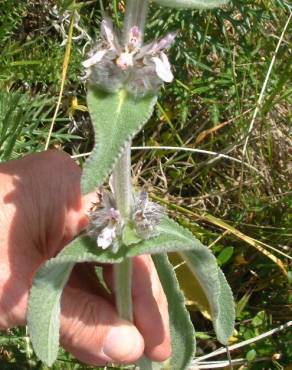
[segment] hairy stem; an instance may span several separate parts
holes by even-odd
[[[115,166],[113,173],[113,182],[115,197],[117,203],[117,207],[120,213],[122,218],[125,223],[129,220],[131,212],[132,202],[131,168],[131,142],[127,144],[127,145],[122,155]],[[114,266],[114,274],[116,298],[116,303],[119,315],[123,318],[132,321],[133,317],[132,310],[131,287],[132,273],[132,262],[130,258]],[[123,32],[123,37],[125,45],[128,42],[129,32],[133,26],[138,26],[142,35],[143,35],[149,2],[149,0],[127,0],[126,5],[126,9]]]
[[[124,222],[127,222],[130,216],[132,203],[131,167],[131,142],[127,144],[127,145],[122,155],[115,166],[113,173],[113,186],[118,209]],[[119,315],[124,319],[131,321],[133,320],[132,307],[131,287],[132,275],[132,263],[131,259],[126,259],[126,260],[114,266],[114,279],[116,299],[116,304]]]
[[[132,264],[132,260],[128,258],[124,261],[114,266],[114,274],[116,294],[116,305],[118,313],[120,317],[131,322],[133,321],[132,296],[131,297]]]
[[[114,169],[113,174],[113,182],[115,197],[117,203],[117,207],[124,221],[128,220],[130,216],[132,201],[132,195],[131,172],[131,143],[128,143],[122,155],[119,159]]]
[[[127,144],[124,152],[115,167],[113,174],[114,191],[118,209],[125,223],[130,218],[132,203],[131,170],[131,142]],[[116,304],[118,312],[121,317],[130,321],[133,321],[133,314],[131,290],[132,284],[132,259],[127,259],[121,263],[114,266],[114,274],[116,301]],[[130,29],[134,26],[138,26],[141,33],[141,41],[142,43],[149,2],[149,0],[127,0],[123,34],[123,38],[125,45],[129,40]],[[141,370],[153,369],[152,362],[145,357],[143,357],[137,364]]]

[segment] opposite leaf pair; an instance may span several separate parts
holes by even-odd
[[[35,352],[39,358],[50,366],[56,360],[59,346],[60,308],[61,295],[75,263],[91,262],[102,263],[120,263],[128,258],[144,254],[153,254],[153,258],[168,301],[172,342],[172,356],[169,364],[161,364],[161,368],[180,369],[186,369],[194,355],[195,345],[195,338],[193,326],[185,307],[184,298],[181,292],[173,269],[166,256],[167,252],[179,252],[184,259],[203,289],[210,305],[214,327],[219,341],[223,344],[227,344],[228,340],[232,333],[234,322],[234,309],[232,293],[223,274],[217,265],[216,260],[210,251],[197,240],[193,236],[189,231],[183,228],[173,221],[165,217],[159,225],[159,235],[150,239],[134,244],[130,247],[123,246],[116,254],[109,250],[97,249],[95,241],[85,236],[79,237],[73,241],[55,258],[50,260],[38,271],[33,284],[30,297],[28,315],[28,321],[29,331]]]

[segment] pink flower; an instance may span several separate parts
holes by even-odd
[[[111,92],[115,92],[122,88],[135,96],[143,96],[156,93],[160,87],[164,82],[172,82],[173,76],[170,63],[164,51],[169,48],[175,39],[176,33],[170,33],[162,39],[142,46],[142,35],[137,25],[130,29],[126,44],[122,45],[113,28],[113,25],[110,19],[106,18],[101,22],[101,32],[102,40],[90,53],[89,58],[82,63],[86,71],[86,78],[89,78],[89,82],[106,91]]]
[[[112,193],[99,191],[97,194],[98,196],[98,202],[94,206],[88,213],[89,223],[87,230],[87,234],[95,239],[98,247],[105,249],[109,248],[116,252],[119,246],[118,244],[117,237],[121,232],[123,223],[122,222],[119,212],[116,208],[116,204]]]
[[[95,239],[97,246],[103,250],[108,249],[116,253],[119,249],[121,245],[122,235],[125,226],[126,226],[120,215],[119,211],[116,208],[116,201],[112,192],[102,191],[97,192],[98,199],[97,203],[94,203],[93,207],[88,213],[89,224],[87,228],[87,235]],[[148,239],[159,234],[159,229],[158,227],[161,220],[165,215],[165,211],[163,207],[153,202],[149,201],[147,192],[143,189],[142,191],[133,195],[133,201],[130,221],[131,227],[134,228],[138,238],[142,240]]]

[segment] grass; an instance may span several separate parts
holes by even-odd
[[[232,342],[238,343],[260,335],[291,320],[291,247],[291,194],[288,178],[291,174],[289,151],[291,144],[289,133],[291,94],[291,42],[289,38],[289,26],[280,43],[279,40],[290,15],[288,4],[283,0],[237,0],[229,7],[209,12],[177,11],[152,6],[146,38],[159,37],[171,30],[180,30],[175,44],[170,51],[170,57],[175,67],[175,82],[162,90],[154,116],[134,142],[135,147],[147,146],[174,147],[178,150],[133,150],[133,171],[137,185],[148,184],[154,197],[167,205],[171,214],[195,233],[215,253],[232,287],[237,303],[237,325]],[[4,0],[0,5],[1,24],[0,29],[0,160],[5,161],[44,149],[60,89],[65,48],[61,45],[63,38],[50,11],[57,1],[47,0],[41,2]],[[88,47],[86,38],[72,41],[72,48],[62,101],[57,117],[50,144],[75,155],[90,152],[92,140],[89,117],[82,107],[85,103],[85,86],[80,80],[81,72],[80,63]],[[232,358],[246,360],[243,369],[280,369],[292,363],[291,334],[287,329],[231,352]],[[0,369],[45,369],[35,358],[27,341],[25,327],[0,334]],[[209,322],[192,303],[189,307],[198,335],[198,355],[209,353],[218,347]],[[100,11],[98,1],[80,8],[80,24],[94,38],[98,33]],[[88,369],[63,351],[53,369]],[[104,1],[105,8],[121,23],[122,13],[117,1]],[[59,8],[70,9],[69,2],[58,2]],[[253,243],[264,248],[269,255],[254,247]],[[261,91],[265,92],[262,101],[258,104]],[[81,164],[85,160],[82,156],[75,159]],[[215,358],[222,361],[226,358],[224,354]],[[288,277],[283,274],[282,264],[288,273]],[[80,108],[72,104],[77,98]],[[190,303],[194,301],[191,294],[187,297]],[[269,68],[273,61],[273,67],[268,77]]]

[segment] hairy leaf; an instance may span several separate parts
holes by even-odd
[[[113,94],[102,92],[93,87],[89,87],[87,98],[89,110],[95,133],[95,146],[90,157],[87,161],[84,166],[82,178],[82,192],[87,193],[93,190],[98,186],[101,186],[105,179],[110,173],[115,163],[121,154],[125,146],[150,118],[157,98],[152,96],[136,100],[130,96],[123,90]]]
[[[27,320],[30,337],[34,350],[39,359],[40,359],[50,367],[57,358],[59,344],[60,312],[60,301],[63,289],[69,277],[74,264],[69,263],[60,265],[54,265],[48,263],[39,269],[35,277],[31,290],[29,299]]]
[[[131,240],[131,244],[127,246],[122,246],[116,254],[109,249],[104,250],[96,246],[96,241],[86,236],[81,236],[77,238],[66,247],[62,251],[55,259],[51,260],[51,263],[64,263],[71,262],[75,263],[86,262],[113,263],[121,262],[123,259],[145,254],[151,254],[164,253],[174,251],[201,249],[202,245],[200,241],[195,238],[191,232],[184,228],[174,221],[166,217],[164,217],[157,229],[158,235],[149,239],[134,243],[135,239]]]
[[[28,325],[30,337],[35,351],[38,357],[50,367],[57,358],[59,344],[60,314],[60,301],[63,289],[67,281],[75,263],[86,262],[109,262],[113,263],[122,261],[123,250],[117,254],[97,248],[95,241],[87,237],[79,237],[74,240],[65,248],[61,252],[58,256],[48,261],[38,270],[34,279],[29,298],[28,313]]]
[[[159,225],[156,230],[158,235],[146,240],[140,242],[131,246],[127,251],[127,257],[132,257],[137,255],[148,254],[153,254],[171,252],[173,251],[190,250],[202,247],[201,246],[201,242],[194,237],[192,233],[168,217],[164,217]]]
[[[235,318],[235,307],[233,295],[230,287],[223,273],[219,267],[218,272],[220,284],[219,307],[219,313],[217,318],[214,322],[215,331],[218,339],[222,344],[226,345],[228,344],[228,340],[231,336],[234,330]]]
[[[142,356],[138,361],[136,364],[139,370],[161,370],[163,365],[161,364],[163,363],[154,362],[149,359],[145,356]]]
[[[182,258],[179,253],[174,252],[174,253],[167,254],[171,263],[175,269],[175,273],[179,282],[180,287],[183,292],[185,296],[187,306],[190,306],[191,310],[195,309],[199,309],[202,314],[208,319],[211,320],[211,312],[208,300],[200,284],[196,278]]]
[[[211,312],[214,328],[218,339],[222,344],[226,344],[233,331],[234,323],[234,306],[232,292],[223,274],[217,265],[216,260],[208,248],[202,245],[201,248],[191,251],[179,252],[196,278],[199,282],[208,300]]]
[[[188,368],[189,364],[193,357],[195,350],[195,335],[193,326],[185,306],[184,297],[181,292],[172,266],[168,260],[167,256],[163,254],[152,256],[161,282],[168,301],[170,322],[172,353],[171,359],[164,364],[163,369],[170,370],[184,370]]]
[[[202,9],[209,9],[218,7],[226,4],[231,0],[153,0],[160,5],[168,7],[179,8],[183,8]]]
[[[104,250],[98,247],[95,240],[87,236],[79,236],[61,251],[61,253],[55,258],[51,260],[50,259],[51,263],[66,263],[70,262],[75,263],[89,262],[108,263],[118,263],[123,261],[125,254],[125,247],[120,249],[117,253],[113,253],[109,248]]]

